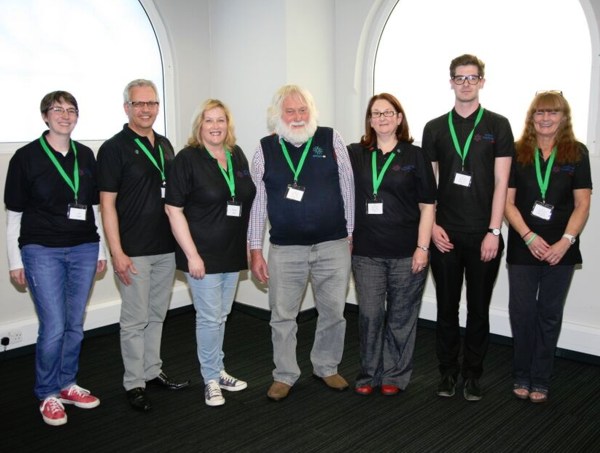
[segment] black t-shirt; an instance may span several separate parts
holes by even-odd
[[[184,208],[184,214],[187,220],[192,238],[209,274],[238,271],[247,268],[247,231],[251,207],[256,191],[250,175],[248,162],[241,148],[235,146],[231,153],[235,184],[235,200],[241,203],[241,217],[227,216],[227,202],[231,200],[230,190],[216,160],[208,152],[206,148],[188,147],[180,151],[173,162],[167,187],[166,203],[173,206]],[[177,269],[188,272],[188,261],[181,248],[177,244],[176,251]]]
[[[378,199],[383,200],[383,215],[367,215],[366,203],[373,198],[372,153],[377,154],[377,174],[379,174],[390,154],[384,155],[380,150],[368,149],[357,143],[349,145],[349,154],[354,174],[356,207],[355,218],[355,227],[353,235],[353,255],[386,258],[403,258],[412,256],[417,245],[420,216],[419,203],[435,204],[436,186],[430,160],[420,148],[408,143],[399,143],[393,152],[395,156],[384,176],[378,191]]]
[[[485,109],[480,122],[475,130],[465,162],[464,170],[472,175],[470,188],[453,183],[456,173],[461,170],[462,161],[454,146],[448,123],[448,113],[426,123],[423,134],[422,147],[433,162],[438,162],[438,188],[436,214],[436,223],[448,230],[470,233],[486,232],[489,226],[495,182],[494,174],[495,158],[514,156],[514,139],[508,120],[504,117]],[[460,147],[464,148],[468,136],[473,129],[479,109],[467,118],[463,118],[453,109],[453,122]]]
[[[573,190],[592,188],[589,153],[585,145],[578,143],[581,151],[581,160],[576,163],[553,164],[549,181],[545,202],[554,206],[550,220],[545,220],[531,214],[534,203],[542,198],[537,180],[535,164],[527,165],[520,164],[513,160],[509,184],[509,188],[516,188],[515,205],[529,228],[551,245],[561,239],[574,208]],[[525,243],[514,229],[510,226],[509,231],[507,251],[507,260],[508,264],[533,265],[548,265],[548,262],[541,262],[532,256]],[[582,262],[578,238],[575,244],[570,247],[559,263],[563,265],[574,265]],[[549,162],[540,158],[541,172],[544,176]]]
[[[75,203],[74,191],[63,178],[42,147],[38,139],[17,150],[10,161],[6,179],[4,201],[8,210],[22,213],[19,246],[34,244],[50,247],[69,247],[99,241],[92,206],[100,203],[96,182],[96,162],[92,150],[81,143],[74,142],[77,153],[77,161],[79,168],[79,186],[77,204],[88,206],[85,221],[68,219],[68,206]],[[54,150],[46,140],[47,145],[71,180],[74,181],[74,173],[75,155],[72,148],[64,155]]]
[[[135,142],[138,137],[154,157],[160,167],[159,146],[163,153],[166,178],[168,183],[169,168],[174,157],[172,145],[164,136],[154,133],[156,146],[152,146],[147,138],[139,136],[125,124],[122,131],[103,143],[98,152],[98,186],[100,191],[117,193],[116,206],[119,222],[119,232],[123,251],[130,256],[147,256],[174,252],[175,243],[164,207],[164,200],[161,196],[162,177],[159,171]]]

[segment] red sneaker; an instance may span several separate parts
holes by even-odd
[[[42,401],[39,408],[43,418],[44,422],[48,424],[53,426],[57,426],[62,425],[67,423],[67,416],[65,412],[64,407],[57,397],[48,397]]]
[[[100,404],[100,400],[96,397],[92,395],[89,390],[80,387],[74,384],[69,387],[60,391],[60,399],[62,403],[67,404],[73,404],[77,407],[87,409],[95,408]]]

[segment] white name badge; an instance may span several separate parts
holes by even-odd
[[[296,201],[301,202],[305,191],[305,188],[301,186],[293,185],[288,185],[288,188],[285,197],[287,199]]]
[[[241,203],[233,201],[228,201],[227,204],[227,211],[226,215],[229,217],[241,217],[242,210],[241,207]]]
[[[465,187],[470,187],[472,180],[472,175],[468,173],[464,172],[457,172],[455,175],[454,180],[454,184],[459,185]]]
[[[86,220],[87,206],[78,204],[69,204],[68,207],[68,214],[67,212],[68,219],[73,220],[84,221]]]
[[[553,212],[554,206],[549,204],[544,203],[540,201],[536,201],[533,206],[531,213],[534,216],[546,220],[550,220]]]
[[[370,201],[366,203],[367,207],[367,214],[372,215],[382,215],[383,213],[383,202],[381,201]]]

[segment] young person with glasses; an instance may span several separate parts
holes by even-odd
[[[43,97],[40,107],[42,118],[48,128],[39,138],[16,151],[9,164],[5,188],[5,203],[7,211],[7,245],[10,275],[16,285],[28,287],[38,315],[39,326],[36,344],[34,394],[40,401],[39,408],[45,423],[56,427],[68,423],[64,403],[87,409],[97,407],[101,401],[89,391],[77,385],[77,377],[85,311],[95,276],[106,269],[106,260],[98,214],[99,197],[96,182],[96,162],[91,149],[70,138],[79,118],[78,104],[73,95],[64,91],[54,91]]]
[[[432,234],[431,267],[436,286],[437,306],[436,350],[441,378],[437,391],[439,397],[453,397],[458,377],[461,373],[464,381],[463,395],[467,401],[478,401],[483,397],[479,381],[483,371],[483,363],[489,340],[489,307],[504,245],[501,228],[511,162],[514,151],[513,135],[507,118],[481,107],[478,94],[485,84],[484,63],[475,56],[466,54],[453,59],[450,65],[450,87],[455,93],[454,109],[427,123],[423,133],[422,147],[432,161],[438,180],[436,216]],[[458,364],[461,342],[459,315],[462,286],[466,279],[467,318],[462,359],[462,364]]]

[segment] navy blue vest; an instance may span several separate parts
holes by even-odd
[[[347,234],[344,205],[340,187],[338,167],[333,144],[333,132],[331,128],[318,127],[298,180],[298,185],[306,187],[302,202],[286,199],[285,195],[289,184],[293,184],[293,173],[285,158],[277,135],[265,137],[261,141],[265,164],[263,180],[266,187],[268,216],[271,225],[270,234],[271,243],[281,245],[309,245],[344,238]],[[305,145],[298,148],[286,141],[285,144],[293,164],[297,167]]]

